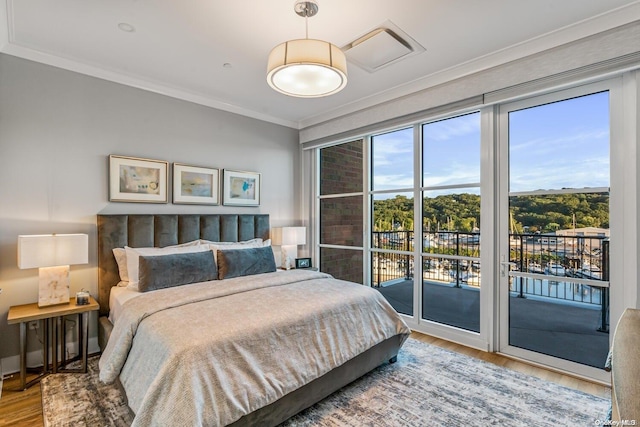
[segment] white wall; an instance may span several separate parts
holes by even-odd
[[[272,226],[300,223],[300,204],[296,195],[299,191],[299,156],[298,131],[289,128],[233,114],[5,55],[0,53],[0,289],[0,358],[10,359],[4,365],[6,373],[14,369],[19,351],[18,326],[6,324],[7,311],[13,305],[37,302],[38,270],[18,270],[16,257],[17,235],[22,234],[51,233],[89,233],[89,265],[71,266],[71,294],[83,288],[97,296],[96,213],[270,213]],[[108,154],[116,154],[158,159],[186,164],[260,172],[262,176],[261,206],[257,208],[160,204],[111,203],[107,200]],[[29,350],[39,350],[38,342],[30,336]],[[93,316],[91,338],[96,336],[96,320]]]

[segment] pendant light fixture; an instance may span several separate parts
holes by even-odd
[[[347,76],[346,58],[344,54],[337,46],[325,41],[308,38],[308,18],[318,14],[318,3],[314,0],[297,0],[294,6],[295,13],[305,18],[306,32],[305,39],[290,40],[275,47],[269,55],[267,75],[268,84],[277,91],[290,96],[310,98],[327,96],[338,92],[346,86]]]

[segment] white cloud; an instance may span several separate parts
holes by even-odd
[[[558,136],[553,138],[545,137],[515,142],[510,144],[510,152],[516,152],[526,150],[535,150],[536,154],[540,154],[557,152],[563,147],[566,149],[584,149],[585,146],[593,149],[597,147],[608,147],[609,137],[609,133],[608,129],[595,129],[587,132]]]
[[[436,122],[430,123],[424,126],[424,131],[425,139],[440,141],[444,141],[466,135],[475,134],[480,134],[480,126],[479,113],[474,113],[468,115],[456,117]]]

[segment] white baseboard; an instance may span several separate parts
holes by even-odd
[[[20,371],[20,355],[15,355],[0,359],[0,372],[2,373],[2,377],[0,377],[0,384],[4,375],[16,373]],[[27,367],[40,367],[43,365],[42,354],[42,348],[27,353]],[[95,353],[99,352],[98,340],[97,337],[91,337],[88,342],[88,350],[89,354]],[[67,353],[73,357],[78,354],[78,342],[70,342],[66,344]]]

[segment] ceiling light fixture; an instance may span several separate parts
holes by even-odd
[[[308,18],[316,15],[318,11],[318,3],[314,0],[297,0],[294,6],[295,13],[305,18],[306,34],[305,39],[290,40],[275,47],[269,55],[267,75],[268,84],[277,91],[290,96],[310,98],[327,96],[339,92],[347,85],[347,75],[346,58],[344,54],[337,46],[325,41],[308,38]]]

